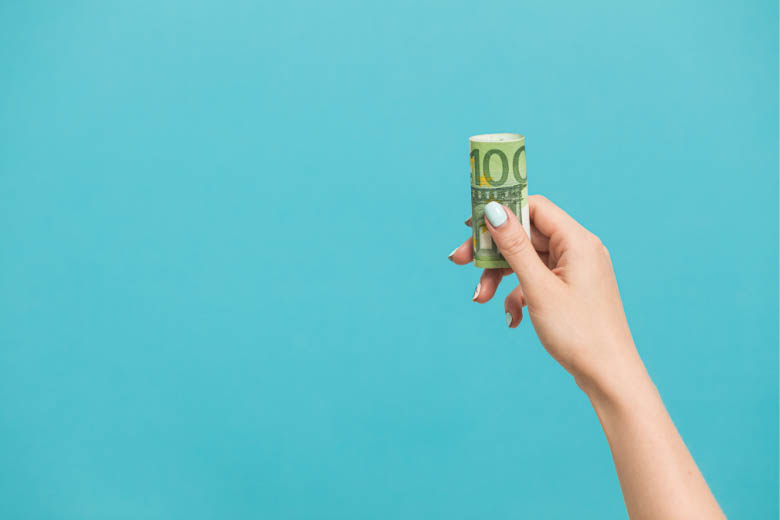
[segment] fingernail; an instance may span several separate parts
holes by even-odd
[[[481,281],[476,287],[472,300],[472,301],[476,301],[479,295],[481,287]]]
[[[513,320],[513,317],[511,313],[510,312],[506,312],[506,322],[508,327],[512,327],[511,326]]]
[[[507,219],[506,213],[503,207],[497,202],[493,201],[488,203],[485,207],[485,214],[488,219],[493,227],[499,227],[505,223]]]
[[[453,261],[453,257],[458,248],[456,248],[448,255],[448,259],[451,261]]]

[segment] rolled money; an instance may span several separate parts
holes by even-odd
[[[504,268],[510,266],[499,252],[484,222],[484,207],[489,202],[496,201],[509,207],[519,218],[526,232],[530,238],[525,145],[524,136],[510,133],[498,133],[473,136],[469,138],[470,147],[472,217],[474,263],[477,267],[488,268]]]

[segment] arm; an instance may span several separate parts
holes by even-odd
[[[512,329],[521,323],[525,306],[535,329],[546,350],[570,373],[591,401],[609,443],[629,516],[633,519],[720,518],[724,516],[670,418],[635,348],[623,309],[609,254],[598,238],[545,198],[533,195],[529,200],[531,220],[531,237],[527,236],[516,216],[506,207],[494,202],[487,205],[485,222],[495,242],[511,267],[507,269],[485,269],[472,299],[480,304],[491,300],[503,276],[516,275],[520,284],[505,300],[507,323]],[[457,264],[467,264],[474,258],[470,238],[448,257]]]
[[[640,361],[635,366],[624,368],[624,379],[595,385],[585,388],[607,438],[620,482],[627,510],[631,519],[714,518],[725,518],[667,412],[655,387]]]

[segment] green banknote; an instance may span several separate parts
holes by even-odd
[[[474,262],[477,267],[488,268],[500,268],[509,266],[497,249],[484,222],[484,206],[494,200],[508,206],[518,217],[530,237],[525,146],[525,141],[522,135],[507,133],[475,135],[470,140],[471,185]]]

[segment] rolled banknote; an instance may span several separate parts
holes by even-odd
[[[484,222],[484,207],[489,202],[496,201],[509,207],[519,218],[526,232],[530,238],[525,145],[524,136],[510,133],[481,134],[470,138],[472,219],[474,262],[477,267],[488,268],[510,267],[498,250]]]

